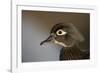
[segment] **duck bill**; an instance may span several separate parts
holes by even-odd
[[[44,45],[42,44],[52,41],[53,37],[51,34],[47,39],[41,42],[40,45]]]

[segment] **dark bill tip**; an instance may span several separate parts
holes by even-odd
[[[43,41],[39,44],[42,45],[47,41]]]
[[[40,45],[42,45],[47,42],[50,42],[52,40],[52,36],[49,36],[48,38],[40,43]]]

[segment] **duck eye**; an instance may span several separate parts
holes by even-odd
[[[64,31],[60,29],[61,30],[59,30],[55,33],[58,35],[65,35],[67,32]]]
[[[57,32],[60,34],[62,34],[62,31]]]

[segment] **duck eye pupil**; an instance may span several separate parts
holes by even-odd
[[[57,32],[60,34],[62,34],[62,31]]]

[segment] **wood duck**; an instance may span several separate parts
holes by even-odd
[[[59,60],[78,60],[85,59],[89,59],[89,51],[85,50],[86,51],[81,50],[79,43],[83,42],[84,41],[84,37],[82,35],[72,23],[58,23],[54,25],[50,32],[50,36],[45,40],[40,43],[40,45],[42,45],[46,42],[52,42],[56,44],[61,45],[63,47],[60,51]]]

